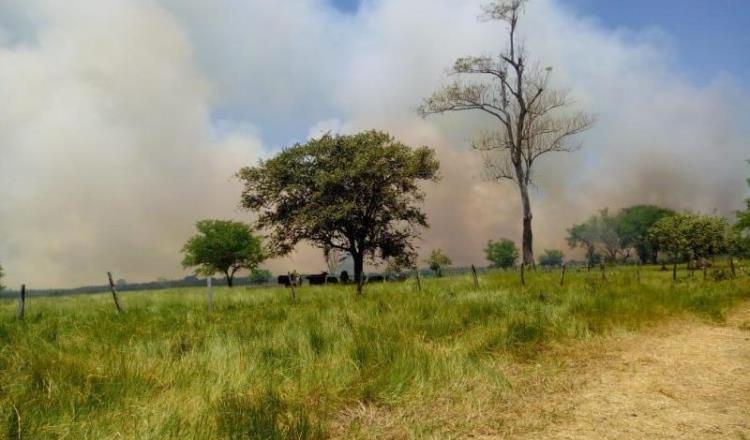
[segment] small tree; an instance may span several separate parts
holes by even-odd
[[[544,267],[557,267],[562,266],[564,257],[563,252],[559,250],[552,250],[548,249],[539,259],[539,264]]]
[[[354,276],[358,294],[362,293],[364,263],[366,258],[373,260],[386,260],[393,257],[413,259],[415,253],[411,242],[427,224],[427,218],[420,206],[424,199],[424,193],[420,186],[421,181],[437,181],[439,165],[433,150],[426,147],[412,148],[397,141],[386,132],[369,131],[349,136],[327,135],[286,149],[270,160],[260,162],[259,166],[240,169],[238,176],[244,183],[242,207],[258,212],[258,226],[270,231],[270,243],[275,255],[287,255],[302,240],[321,248],[336,249],[351,255],[354,265]]]
[[[486,259],[492,263],[491,266],[495,268],[501,268],[506,269],[512,267],[514,267],[519,256],[519,252],[514,242],[511,240],[504,238],[497,242],[490,240],[485,249]]]
[[[272,276],[271,271],[264,269],[257,269],[253,270],[250,276],[250,282],[253,284],[264,284],[271,280]]]
[[[629,255],[629,248],[623,244],[623,240],[618,233],[618,222],[617,217],[610,214],[608,209],[604,208],[581,224],[575,225],[568,230],[567,242],[572,248],[583,247],[587,249],[587,259],[591,260],[595,254],[600,253],[604,255],[606,260],[614,262],[621,254],[625,260]]]
[[[436,249],[431,252],[429,257],[426,261],[430,268],[430,269],[434,271],[438,277],[442,277],[442,268],[451,265],[452,263],[451,259],[440,249]]]
[[[3,291],[5,287],[2,283],[2,280],[4,276],[4,273],[2,265],[0,263],[0,292],[2,292]]]
[[[211,276],[218,272],[224,274],[228,286],[232,287],[235,274],[238,270],[243,269],[254,271],[266,257],[259,237],[254,236],[250,226],[240,222],[220,220],[201,220],[196,225],[199,234],[189,239],[183,248],[184,257],[182,264],[184,268],[197,267],[196,274]]]

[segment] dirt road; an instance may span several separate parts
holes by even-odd
[[[554,422],[546,423],[542,431],[528,432],[522,438],[555,439],[724,439],[750,440],[750,306],[744,306],[730,316],[726,324],[712,324],[693,321],[676,323],[639,335],[623,338],[606,357],[595,362],[591,368],[581,372],[587,376],[574,388],[545,396],[546,412],[555,413]]]

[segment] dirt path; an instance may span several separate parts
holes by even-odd
[[[545,396],[546,412],[555,413],[554,422],[547,423],[543,430],[531,433],[525,438],[564,439],[728,439],[750,440],[750,306],[744,306],[723,325],[714,325],[692,321],[672,324],[647,333],[623,339],[616,349],[581,373],[586,376],[579,385],[564,392],[554,392]]]

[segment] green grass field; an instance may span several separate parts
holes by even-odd
[[[611,270],[605,283],[597,271],[568,273],[565,287],[559,287],[559,273],[527,273],[527,287],[521,288],[516,272],[484,274],[476,291],[469,276],[423,280],[423,291],[418,293],[414,280],[366,286],[365,297],[356,298],[353,287],[303,287],[295,304],[286,289],[215,289],[213,314],[206,311],[205,289],[182,289],[121,294],[125,313],[118,317],[108,294],[50,298],[29,298],[25,322],[15,320],[15,300],[0,300],[0,439],[283,439],[378,436],[394,428],[383,425],[381,433],[363,425],[362,408],[376,408],[380,414],[392,414],[399,431],[411,437],[450,437],[471,431],[471,419],[460,412],[480,393],[483,399],[505,399],[524,390],[505,373],[510,364],[527,365],[553,346],[640,328],[680,314],[694,314],[709,320],[722,320],[727,310],[750,297],[750,278],[741,272],[736,280],[704,281],[700,271],[691,277],[684,270],[675,284],[670,273],[651,267],[642,270],[640,283],[633,267]],[[449,412],[425,417],[438,404]]]

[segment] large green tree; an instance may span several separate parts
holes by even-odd
[[[490,267],[507,269],[514,266],[519,256],[519,252],[514,242],[511,240],[503,238],[496,242],[491,240],[488,243],[485,249],[486,259],[492,263]]]
[[[664,208],[652,205],[636,205],[621,210],[617,215],[615,221],[616,232],[618,236],[620,244],[625,248],[633,248],[636,252],[641,262],[646,263],[656,263],[658,249],[654,247],[648,238],[649,229],[657,222],[663,218],[674,214],[674,211]]]
[[[243,183],[242,206],[258,213],[258,226],[270,232],[270,245],[275,255],[287,255],[300,242],[305,241],[323,249],[336,249],[349,253],[353,259],[355,280],[361,295],[365,259],[379,260],[398,257],[413,260],[415,254],[412,243],[420,229],[428,226],[427,217],[420,208],[425,196],[419,182],[437,180],[439,164],[432,149],[426,147],[412,148],[379,131],[368,131],[352,135],[326,135],[286,149],[271,159],[260,162],[258,166],[242,168],[237,175]]]
[[[519,24],[527,0],[494,0],[485,2],[483,18],[504,23],[507,33],[507,39],[495,58],[487,55],[458,58],[448,73],[457,79],[440,89],[424,101],[417,111],[423,116],[459,111],[481,112],[494,122],[495,127],[478,138],[472,146],[482,154],[488,178],[499,181],[510,180],[518,187],[523,211],[522,254],[524,263],[530,266],[535,264],[533,249],[532,212],[529,187],[533,182],[534,170],[537,160],[549,153],[576,151],[580,145],[574,138],[593,124],[592,117],[584,113],[570,110],[572,103],[565,91],[555,88],[550,81],[552,68],[531,58],[519,34]]]
[[[233,287],[233,280],[237,271],[244,269],[254,271],[266,258],[261,239],[253,234],[252,228],[248,225],[240,222],[224,220],[202,220],[195,224],[199,233],[188,240],[182,249],[184,256],[182,263],[184,268],[197,267],[196,273],[201,275],[210,276],[218,272],[224,275],[229,287]]]

